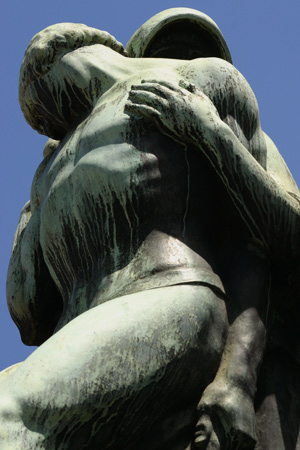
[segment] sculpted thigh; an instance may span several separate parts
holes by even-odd
[[[118,298],[94,308],[73,320],[38,349],[14,372],[6,386],[13,397],[17,398],[18,406],[25,428],[18,431],[32,447],[32,432],[38,433],[44,444],[44,448],[91,448],[78,441],[78,436],[86,435],[81,431],[88,428],[89,445],[99,445],[104,450],[113,436],[121,446],[150,428],[159,416],[164,417],[173,409],[193,403],[197,404],[203,388],[211,381],[218,367],[227,325],[224,303],[210,289],[203,286],[180,285],[171,287],[155,289]],[[152,419],[143,421],[144,408]]]

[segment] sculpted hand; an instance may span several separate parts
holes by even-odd
[[[213,127],[213,122],[218,115],[216,108],[206,95],[205,95],[191,83],[181,80],[179,84],[162,81],[144,81],[139,85],[132,85],[125,108],[126,113],[140,118],[144,118],[155,124],[163,133],[168,135],[173,139],[180,142],[199,142],[199,138],[205,134],[207,136]]]
[[[208,386],[203,395],[198,406],[199,418],[196,427],[194,443],[194,449],[213,450],[253,450],[256,442],[254,428],[255,424],[255,415],[252,401],[247,394],[246,394],[237,387],[230,387],[221,381],[215,381]]]

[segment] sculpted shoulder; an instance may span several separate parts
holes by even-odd
[[[253,92],[249,84],[242,74],[231,64],[221,58],[201,58],[193,60],[183,65],[181,71],[182,75],[192,82],[201,90],[213,100],[222,97],[230,97],[234,96],[235,100],[241,101],[250,109],[254,112],[258,113],[257,101]]]
[[[234,78],[242,76],[238,70],[230,63],[222,59],[214,57],[208,57],[206,58],[199,58],[189,61],[182,61],[182,66],[183,70],[188,70],[188,75],[195,78],[195,82],[197,79],[197,74],[199,74],[212,78],[219,80],[225,79],[230,76]],[[201,77],[197,80],[201,83]]]

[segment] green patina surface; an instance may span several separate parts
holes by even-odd
[[[256,99],[247,82],[232,64],[230,52],[217,25],[203,13],[185,8],[174,8],[152,18],[133,35],[126,49],[107,33],[77,24],[57,24],[34,36],[26,52],[20,75],[20,102],[26,120],[35,130],[50,137],[32,183],[31,198],[23,209],[15,236],[7,280],[8,306],[24,343],[41,345],[26,361],[0,373],[0,440],[2,449],[80,449],[123,450],[254,449],[285,449],[282,435],[295,432],[290,419],[283,419],[282,431],[266,423],[265,412],[275,418],[274,404],[268,401],[267,386],[277,381],[268,374],[274,365],[265,341],[269,327],[281,313],[282,298],[292,298],[295,263],[299,257],[299,191],[275,145],[261,129]],[[297,314],[296,302],[287,302],[282,317]],[[296,391],[295,370],[291,367],[287,388]],[[276,340],[279,351],[290,351],[289,341]],[[297,395],[294,406],[284,406],[300,410]],[[289,277],[276,277],[276,273],[289,273]],[[262,361],[265,369],[259,374]]]

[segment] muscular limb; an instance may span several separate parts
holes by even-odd
[[[13,319],[19,328],[22,340],[26,345],[39,345],[51,336],[60,315],[62,303],[61,298],[51,277],[45,263],[39,241],[40,221],[39,207],[35,209],[34,213],[31,212],[30,202],[28,202],[21,211],[20,219],[17,230],[15,234],[7,278],[7,301],[10,312]]]
[[[300,225],[300,201],[275,182],[247,150],[227,124],[222,121],[216,108],[207,96],[193,85],[187,82],[181,81],[181,86],[164,82],[146,82],[132,87],[125,111],[138,117],[143,117],[156,124],[159,129],[173,139],[184,144],[191,144],[199,148],[210,161],[236,206],[251,234],[258,244],[273,255],[282,254],[284,248],[288,256],[299,254],[298,230]]]
[[[144,444],[136,445],[140,438],[148,447],[147,436],[154,440],[152,449],[162,446],[164,438],[169,449],[168,432],[179,432],[179,439],[189,440],[195,418],[194,410],[196,406],[195,391],[199,397],[203,389],[213,377],[219,364],[227,329],[226,311],[224,301],[215,295],[207,286],[180,285],[171,287],[154,289],[114,299],[81,314],[52,336],[9,376],[0,385],[0,447],[4,449],[53,448],[57,449],[114,448],[125,449],[144,448]],[[180,424],[175,430],[170,429],[170,421],[166,420],[166,430],[162,423],[172,415],[188,410],[191,417],[187,429]]]
[[[181,86],[168,83],[147,82],[132,87],[125,112],[146,118],[156,124],[161,131],[177,141],[197,147],[205,154],[221,179],[250,232],[257,246],[273,256],[282,253],[283,244],[288,255],[299,253],[299,242],[293,249],[297,228],[299,229],[300,206],[297,200],[280,187],[274,181],[248,151],[228,125],[221,120],[216,108],[208,98],[194,86],[181,81]],[[255,416],[253,404],[259,367],[263,356],[265,339],[265,318],[268,299],[268,293],[262,298],[249,297],[245,301],[242,291],[235,296],[234,318],[231,318],[231,324],[220,367],[214,382],[208,386],[199,404],[200,419],[197,425],[195,444],[196,448],[253,449],[255,444]],[[286,236],[286,242],[282,243],[282,235]]]

